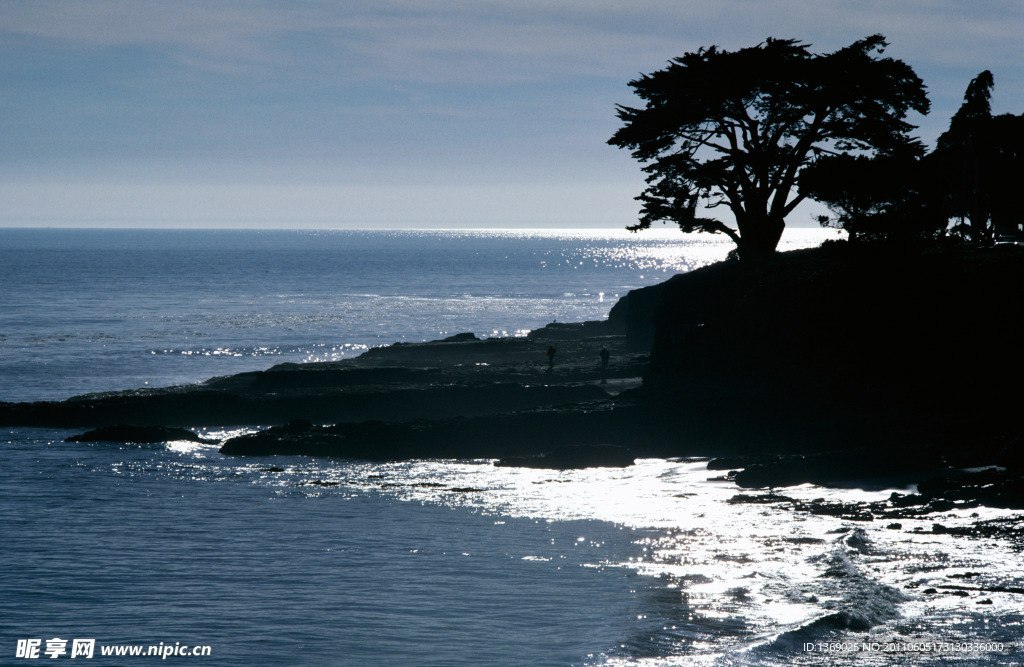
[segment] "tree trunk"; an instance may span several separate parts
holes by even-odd
[[[740,234],[740,241],[738,247],[740,260],[755,260],[771,256],[775,252],[785,227],[784,218],[766,215],[759,216],[748,216],[737,224]]]

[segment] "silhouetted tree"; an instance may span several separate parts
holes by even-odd
[[[1012,235],[1024,240],[1024,203],[1020,192],[1021,182],[1024,177],[1024,115],[1003,114],[992,118],[992,135],[997,139],[989,158],[990,167],[987,184],[992,193],[990,199],[992,228],[995,234]]]
[[[954,229],[966,239],[977,242],[985,242],[991,239],[990,226],[990,205],[986,174],[992,142],[991,92],[994,82],[992,73],[986,69],[970,82],[965,93],[964,102],[952,118],[949,129],[938,138],[937,147],[931,160],[947,182],[950,214],[961,218],[961,224]]]
[[[629,230],[645,229],[657,220],[675,223],[684,231],[724,233],[736,242],[742,258],[772,254],[781,238],[787,215],[807,196],[795,190],[800,171],[822,155],[847,150],[884,151],[904,143],[912,126],[903,120],[911,109],[926,114],[929,107],[923,83],[908,65],[898,60],[877,57],[888,43],[876,34],[830,54],[813,54],[797,40],[769,39],[760,45],[731,52],[713,46],[672,60],[665,69],[629,82],[637,95],[647,103],[642,109],[618,105],[617,114],[624,124],[607,143],[631,150],[634,157],[643,163],[649,185],[637,199],[643,203],[640,221]],[[736,221],[735,229],[716,219],[696,216],[699,203],[708,208],[727,205]]]
[[[946,200],[950,217],[959,217],[962,222],[953,229],[965,239],[977,243],[990,243],[996,233],[1019,234],[1024,220],[1019,192],[1020,182],[1024,174],[1024,116],[1006,114],[992,117],[990,101],[994,80],[992,73],[986,70],[971,81],[966,90],[963,103],[951,120],[949,129],[939,137],[936,149],[929,158],[935,171],[946,187]]]
[[[847,230],[849,241],[863,240],[907,242],[920,239],[932,239],[943,234],[947,225],[948,217],[942,203],[942,193],[927,165],[921,158],[924,150],[919,142],[909,142],[906,147],[891,153],[872,157],[846,154],[822,157],[802,170],[799,182],[799,190],[810,198],[826,204],[835,216],[819,216],[821,225]]]

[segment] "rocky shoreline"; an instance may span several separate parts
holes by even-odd
[[[59,401],[24,403],[0,403],[0,426],[92,427],[121,423],[150,426],[272,425],[301,419],[317,423],[376,420],[401,421],[424,418],[439,419],[524,410],[603,399],[612,393],[638,384],[647,358],[622,349],[623,337],[614,335],[572,340],[558,327],[554,336],[538,335],[528,338],[479,339],[469,333],[440,341],[375,348],[351,360],[305,364],[281,364],[266,370],[215,378],[193,385],[90,394]],[[612,351],[614,361],[602,372],[598,353],[603,345]],[[557,364],[548,370],[545,360],[545,349],[558,344]]]
[[[758,265],[725,262],[626,295],[604,322],[548,325],[524,338],[480,339],[468,333],[429,343],[392,345],[340,362],[278,365],[268,370],[213,379],[197,385],[81,396],[58,402],[0,404],[0,425],[64,427],[177,427],[255,425],[271,427],[222,443],[221,452],[233,455],[308,455],[370,460],[429,458],[498,459],[506,464],[567,468],[591,465],[628,465],[634,457],[703,456],[741,487],[775,489],[802,483],[888,488],[917,483],[919,492],[892,499],[889,507],[794,509],[886,518],[975,504],[1024,510],[1024,464],[1019,417],[1024,363],[1016,356],[999,358],[1005,347],[1023,341],[1024,255],[1018,250],[957,250],[896,257],[845,245],[782,254]],[[737,495],[737,502],[789,502],[783,494]],[[128,439],[130,433],[114,431],[103,437]],[[545,355],[549,347],[558,350],[552,365]],[[601,349],[609,351],[608,367],[602,367]]]

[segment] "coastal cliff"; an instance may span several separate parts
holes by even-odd
[[[624,447],[634,456],[726,456],[737,483],[753,487],[886,476],[920,479],[956,469],[998,464],[1014,481],[1024,470],[1020,448],[1021,308],[1024,298],[1024,250],[1015,247],[987,249],[935,248],[910,253],[837,242],[817,249],[781,253],[757,263],[725,261],[625,295],[604,322],[552,324],[519,339],[479,339],[469,333],[436,342],[378,347],[352,360],[315,364],[286,364],[263,371],[213,379],[198,385],[77,397],[63,402],[0,404],[0,425],[95,426],[118,424],[188,426],[279,424],[272,428],[225,442],[222,452],[243,455],[299,454],[382,460],[408,458],[534,458],[540,461],[558,447]],[[602,368],[599,351],[608,350],[611,362]],[[552,365],[545,355],[549,347],[558,349]]]

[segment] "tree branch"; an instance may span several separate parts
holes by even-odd
[[[814,144],[822,138],[819,132],[826,119],[831,113],[831,109],[826,109],[823,114],[816,112],[812,121],[805,132],[793,147],[791,156],[787,166],[782,172],[782,176],[776,183],[770,209],[768,215],[785,217],[786,213],[786,201],[795,183],[797,174],[806,162],[806,157]]]

